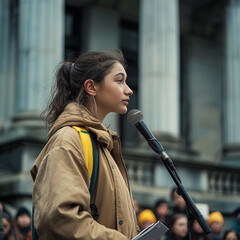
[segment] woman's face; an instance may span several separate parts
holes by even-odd
[[[201,233],[203,232],[203,230],[197,221],[198,220],[194,220],[193,225],[193,229],[196,231],[194,232]]]
[[[184,237],[186,236],[188,231],[187,222],[187,217],[181,217],[177,219],[174,224],[172,228],[172,230],[174,233],[176,235],[183,238]]]
[[[182,196],[177,194],[177,192],[174,192],[173,195],[173,200],[176,205],[179,209],[184,209],[186,205],[185,201]]]
[[[212,222],[210,225],[210,229],[211,228],[213,233],[220,233],[222,231],[223,223],[219,222],[214,222],[216,221]]]
[[[31,218],[26,214],[21,214],[23,215],[18,216],[17,220],[17,224],[21,227],[26,227],[30,226],[31,222]]]
[[[2,219],[3,227],[4,236],[7,236],[8,235],[11,228],[11,224],[7,219],[3,217]]]
[[[167,216],[167,215],[169,211],[168,204],[166,203],[161,203],[156,209],[157,216],[160,216],[158,217],[163,216],[165,216],[163,217]]]
[[[98,85],[97,84],[97,89],[95,97],[96,102],[97,106],[97,113],[99,120],[103,120],[106,115],[111,112],[114,112],[122,114],[126,113],[129,100],[129,96],[133,94],[133,92],[128,86],[126,83],[126,79],[127,77],[126,72],[123,66],[118,62],[113,65],[113,67],[109,74],[105,76],[104,81],[102,86]]]
[[[237,236],[235,232],[229,232],[226,236],[225,240],[238,240]]]

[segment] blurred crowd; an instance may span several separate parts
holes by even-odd
[[[173,189],[171,193],[171,204],[167,201],[163,199],[158,199],[152,209],[142,209],[139,205],[137,200],[134,200],[134,205],[140,229],[144,229],[153,223],[159,221],[166,225],[170,230],[163,236],[159,236],[159,240],[185,240],[189,239],[189,233],[192,240],[240,240],[240,211],[237,212],[235,218],[232,223],[232,226],[227,228],[224,225],[224,217],[220,211],[216,211],[209,213],[208,210],[204,212],[204,208],[200,209],[201,205],[197,206],[213,232],[207,235],[206,235],[196,220],[192,221],[189,225],[189,217],[187,217],[186,205],[182,196],[177,193],[176,189]],[[24,207],[18,208],[14,217],[0,201],[0,240],[31,240],[31,215],[28,209]]]
[[[203,217],[208,224],[212,231],[210,234],[205,234],[198,222],[195,220],[189,221],[189,216],[186,210],[186,204],[182,196],[177,193],[176,189],[172,189],[171,196],[171,204],[167,201],[163,199],[157,200],[154,206],[150,209],[141,209],[141,208],[136,200],[134,200],[134,205],[138,220],[139,226],[141,230],[158,221],[159,221],[166,225],[170,229],[164,236],[160,236],[158,240],[185,240],[190,239],[190,235],[192,240],[240,240],[240,211],[237,212],[235,218],[230,226],[225,227],[224,223],[224,219],[223,215],[220,210],[218,211],[209,212],[208,208],[201,208],[207,205],[204,204],[197,206]]]
[[[1,202],[0,205],[0,240],[31,240],[31,215],[27,208],[23,207],[20,207],[17,211],[15,216],[12,216],[12,215],[8,209]]]

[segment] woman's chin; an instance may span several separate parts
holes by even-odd
[[[125,114],[127,111],[127,107],[124,107],[126,108],[122,110],[120,114]]]
[[[126,106],[120,108],[117,110],[116,108],[114,112],[120,114],[125,114],[127,111],[128,110]]]

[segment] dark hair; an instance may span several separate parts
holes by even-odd
[[[168,204],[168,201],[164,199],[158,199],[155,204],[155,208],[156,208],[160,205],[164,204]]]
[[[237,231],[233,229],[228,229],[230,230],[226,230],[224,233],[222,240],[225,240],[227,236],[230,232],[234,232],[236,235],[238,240],[240,240],[240,237]]]
[[[165,204],[169,205],[168,201],[164,199],[159,199],[155,202],[154,211],[155,215],[157,215],[157,209],[160,205]]]
[[[186,215],[181,213],[176,213],[178,214],[174,214],[171,218],[169,223],[169,227],[172,228],[177,220],[181,218],[187,218],[187,216]]]
[[[5,218],[10,224],[12,221],[12,217],[10,213],[8,211],[4,210],[2,214],[2,218]]]
[[[24,207],[20,207],[17,211],[15,218],[16,219],[20,216],[24,215],[25,214],[29,216],[30,218],[31,216],[31,215],[28,209]]]
[[[92,79],[93,81],[102,85],[105,77],[110,71],[115,63],[120,62],[126,69],[125,61],[122,52],[119,50],[115,50],[110,52],[102,52],[96,51],[88,52],[79,56],[74,62],[66,61],[61,64],[60,65],[56,75],[54,87],[52,91],[52,99],[50,99],[50,103],[47,108],[43,113],[46,113],[46,120],[48,125],[51,126],[56,120],[63,111],[67,104],[71,102],[76,102],[82,105],[87,106],[89,102],[89,95],[85,91],[84,86],[84,82],[88,79]]]
[[[177,187],[173,187],[171,190],[170,197],[172,201],[174,198],[174,193],[176,192],[178,195],[177,189],[178,191]]]

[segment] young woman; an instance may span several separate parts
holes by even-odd
[[[129,100],[133,92],[126,83],[127,75],[125,70],[124,59],[120,51],[113,54],[102,52],[90,52],[82,55],[73,62],[64,62],[60,67],[56,76],[56,87],[53,94],[53,98],[47,110],[47,122],[50,126],[47,143],[32,167],[31,172],[34,183],[33,194],[34,218],[34,225],[40,239],[48,240],[61,239],[84,239],[88,240],[93,239],[104,240],[113,239],[124,240],[133,238],[138,233],[138,227],[126,170],[121,153],[119,136],[105,127],[102,122],[108,113],[113,112],[121,114],[126,113]],[[99,156],[98,177],[93,195],[90,197],[89,188],[90,180],[83,148],[79,134],[72,126],[82,127],[96,136]],[[94,215],[92,210],[90,206],[94,206]]]
[[[4,232],[3,238],[2,236],[1,240],[17,240],[21,238],[16,238],[19,236],[17,235],[16,235],[13,223],[11,214],[8,211],[4,210],[2,214],[3,234]]]
[[[178,213],[173,216],[170,221],[169,226],[168,240],[186,240],[188,239],[187,235],[188,231],[187,218],[185,214]]]
[[[222,240],[240,240],[240,236],[238,235],[237,231],[233,229],[228,229],[230,230],[226,230],[224,233]]]
[[[167,201],[164,199],[158,199],[155,204],[154,208],[154,212],[157,219],[158,220],[167,226],[168,226],[170,218],[169,211],[169,205],[168,201]]]

